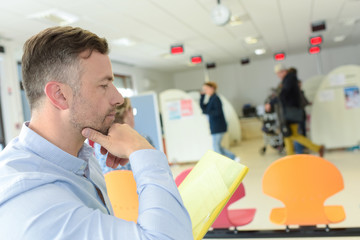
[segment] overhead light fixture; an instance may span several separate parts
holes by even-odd
[[[191,59],[191,63],[195,64],[199,64],[202,63],[202,56],[198,55],[199,56],[192,56]]]
[[[319,53],[321,49],[320,50],[320,46],[313,46],[309,48],[309,53],[311,54],[315,54]]]
[[[112,43],[116,45],[129,47],[132,46],[136,45],[136,41],[129,38],[119,38],[121,39],[113,40]]]
[[[245,40],[246,43],[250,45],[253,44],[257,43],[258,41],[258,39],[254,37],[246,37]]]
[[[266,50],[263,48],[259,49],[257,49],[254,51],[256,55],[261,55],[266,53]]]
[[[30,19],[34,19],[49,23],[58,25],[63,26],[71,24],[77,21],[80,18],[72,14],[56,9],[51,9],[49,10],[33,14],[28,16]]]
[[[310,37],[310,44],[313,45],[320,45],[323,41],[322,36],[313,36],[315,37]]]
[[[182,44],[180,45],[172,45],[170,48],[171,55],[172,54],[180,54],[184,53],[184,48]]]
[[[334,42],[341,42],[345,40],[346,36],[344,35],[340,35],[335,37],[334,38]]]
[[[274,54],[274,58],[276,61],[280,61],[284,60],[286,55],[285,54],[284,52],[282,52]]]
[[[172,57],[172,54],[168,53],[163,53],[165,54],[161,54],[160,57],[166,59],[167,59]]]
[[[231,16],[229,24],[231,26],[237,26],[243,24],[243,21],[240,16]]]
[[[358,18],[347,18],[349,19],[344,19],[339,21],[345,26],[352,26],[356,24],[359,20]]]

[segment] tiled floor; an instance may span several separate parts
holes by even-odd
[[[263,143],[262,139],[252,139],[241,143],[231,149],[235,154],[241,157],[241,163],[249,167],[250,171],[243,181],[246,191],[246,196],[242,199],[232,205],[231,208],[256,208],[257,211],[253,222],[246,226],[240,227],[239,230],[283,229],[283,227],[272,224],[269,220],[269,215],[272,208],[282,206],[281,202],[267,196],[262,193],[262,177],[265,170],[272,162],[281,157],[275,150],[269,148],[264,156],[259,155],[259,150]],[[339,169],[344,177],[345,189],[327,200],[324,204],[343,205],[346,213],[346,220],[341,223],[335,224],[329,227],[360,227],[360,151],[355,152],[343,151],[327,151],[324,158],[335,164]],[[177,166],[172,166],[173,175],[176,176],[183,170],[194,165],[192,164]],[[360,239],[360,236],[353,238],[337,238],[340,239]]]

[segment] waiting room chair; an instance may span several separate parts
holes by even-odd
[[[214,222],[212,228],[216,229],[223,228],[236,227],[246,225],[250,223],[253,220],[256,210],[255,208],[245,209],[228,209],[228,207],[237,201],[245,196],[245,189],[243,183],[241,183],[228,202],[225,206],[222,211]],[[193,168],[189,168],[180,173],[175,179],[176,184],[178,187],[190,172]]]
[[[110,200],[114,211],[114,215],[119,218],[129,221],[137,222],[139,204],[137,191],[136,184],[132,171],[126,170],[116,170],[107,173],[104,175],[107,188],[108,194]]]
[[[343,206],[338,205],[334,206],[324,206],[325,200],[336,193],[342,190],[344,186],[342,175],[335,165],[324,159],[316,156],[303,154],[287,156],[276,161],[271,164],[264,173],[262,185],[264,193],[283,202],[285,207],[272,209],[270,216],[270,221],[276,224],[282,225],[286,225],[288,230],[288,225],[313,226],[319,224],[327,224],[342,222],[345,218],[345,212]]]

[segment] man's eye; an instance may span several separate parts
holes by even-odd
[[[105,89],[108,88],[108,85],[101,85],[101,87]]]

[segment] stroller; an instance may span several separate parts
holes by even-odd
[[[280,130],[280,125],[278,115],[276,111],[275,112],[274,107],[269,107],[271,108],[270,112],[269,110],[264,113],[262,117],[263,125],[262,129],[263,133],[264,145],[259,151],[261,155],[264,155],[268,146],[270,146],[277,150],[279,154],[283,154],[284,150],[284,147],[283,136]]]

